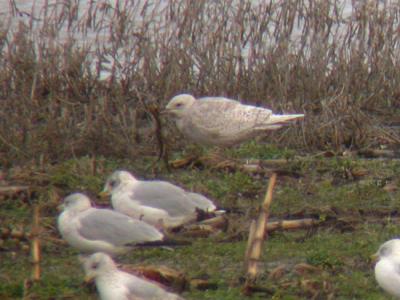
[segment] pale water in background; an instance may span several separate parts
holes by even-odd
[[[24,26],[28,27],[33,35],[40,36],[50,44],[62,45],[73,40],[77,47],[85,47],[90,49],[94,52],[107,49],[116,45],[110,42],[114,33],[113,14],[123,11],[133,23],[141,24],[147,20],[161,18],[165,12],[165,0],[151,1],[114,1],[100,0],[96,1],[82,0],[38,0],[34,1],[22,0],[0,0],[0,23],[2,27],[7,29],[10,33]],[[122,50],[133,45],[123,45],[117,51],[113,51],[114,55],[105,57],[100,61],[101,67],[100,77],[105,80],[109,75],[108,71],[113,66],[122,71],[130,60],[130,55]],[[336,40],[342,33],[340,26],[347,26],[354,16],[354,8],[365,1],[340,0],[339,5],[342,22],[334,30]],[[299,20],[290,37],[290,42],[295,44],[301,36],[303,23]],[[390,9],[392,1],[379,1],[380,9]],[[172,25],[167,27],[153,28],[154,32],[168,30],[172,32],[177,29]],[[50,15],[52,20],[58,20],[54,24],[44,23]],[[243,58],[247,56],[247,48],[243,46],[242,51]],[[255,6],[261,1],[253,1]],[[93,63],[99,65],[95,57]],[[52,36],[47,34],[53,32]]]

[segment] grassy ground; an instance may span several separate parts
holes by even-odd
[[[367,160],[356,158],[299,157],[295,151],[250,143],[235,151],[226,151],[224,155],[237,158],[289,158],[278,179],[271,210],[271,219],[313,217],[326,222],[320,227],[304,230],[274,232],[269,236],[263,252],[263,267],[257,284],[270,290],[269,294],[255,294],[249,299],[328,299],[383,299],[387,297],[376,284],[369,256],[374,253],[382,242],[395,236],[398,232],[399,192],[388,188],[391,183],[396,187],[400,179],[398,173],[400,162],[396,160]],[[41,206],[42,224],[45,229],[42,241],[42,280],[25,291],[22,282],[29,277],[31,268],[29,253],[25,243],[7,239],[2,240],[0,256],[0,299],[13,299],[22,297],[24,293],[27,299],[96,299],[95,292],[82,285],[83,274],[74,249],[57,243],[48,237],[59,238],[55,227],[56,207],[60,201],[59,197],[76,190],[85,190],[92,196],[101,190],[105,177],[118,167],[132,171],[141,178],[159,178],[171,181],[186,188],[201,192],[214,199],[223,207],[234,208],[235,213],[229,214],[230,225],[227,232],[208,238],[193,239],[193,245],[169,251],[162,249],[138,250],[119,258],[118,261],[144,265],[166,265],[182,271],[190,278],[205,278],[218,285],[218,289],[202,291],[194,290],[184,292],[183,296],[188,299],[244,299],[240,292],[244,278],[243,261],[249,221],[256,215],[268,183],[267,177],[238,171],[190,167],[167,173],[159,163],[156,172],[150,171],[154,157],[140,158],[123,161],[110,161],[105,158],[96,158],[96,165],[91,158],[84,157],[51,166],[15,168],[3,173],[5,179],[13,183],[34,185]],[[28,230],[31,219],[31,202],[18,198],[3,197],[0,203],[0,227],[22,228]]]

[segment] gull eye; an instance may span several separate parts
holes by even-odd
[[[181,103],[176,103],[176,107],[180,107],[184,105]]]
[[[391,251],[390,250],[388,247],[383,247],[380,251],[380,255],[385,256],[389,255]]]
[[[95,262],[97,263],[93,263],[91,267],[93,268],[91,269],[97,269],[99,265],[99,263]]]
[[[113,180],[111,180],[109,184],[111,188],[113,188],[117,185],[117,181]]]

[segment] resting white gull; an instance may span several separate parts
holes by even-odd
[[[165,181],[154,180],[148,181],[137,180],[130,172],[118,170],[114,172],[107,180],[102,194],[111,194],[111,202],[114,209],[131,217],[142,220],[155,226],[167,227],[175,227],[191,221],[195,220],[197,216],[197,208],[209,212],[213,212],[217,209],[213,202],[204,196],[199,194],[188,192],[177,186]]]
[[[185,137],[201,145],[207,145],[227,147],[239,144],[260,135],[265,135],[266,131],[278,129],[289,122],[298,119],[303,118],[304,114],[275,114],[269,109],[242,104],[238,101],[222,97],[205,97],[197,99],[188,94],[181,94],[172,98],[167,105],[164,112],[170,115],[175,121],[177,127]]]
[[[388,293],[397,298],[400,298],[400,239],[393,239],[386,242],[381,245],[378,251],[373,257],[378,260],[375,266],[375,277],[380,287]]]
[[[96,286],[101,299],[104,300],[184,300],[183,298],[175,294],[168,292],[159,286],[149,280],[143,279],[132,274],[124,272],[118,269],[115,263],[109,255],[98,252],[86,258],[81,258],[86,276],[85,277],[85,281],[95,280]]]
[[[58,218],[58,228],[63,238],[73,247],[77,249],[81,252],[92,253],[101,251],[113,255],[117,255],[127,251],[136,245],[154,242],[163,241],[164,235],[156,228],[142,221],[135,219],[113,210],[109,209],[99,209],[92,207],[89,199],[86,195],[79,193],[74,193],[65,198],[62,206],[63,211]]]

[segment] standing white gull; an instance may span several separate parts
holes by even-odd
[[[244,105],[237,101],[222,97],[206,97],[197,99],[188,94],[181,94],[172,98],[167,105],[164,112],[169,114],[175,120],[177,128],[181,131],[184,136],[201,145],[209,145],[226,147],[238,144],[251,139],[259,135],[263,135],[266,131],[280,128],[288,122],[296,119],[303,118],[304,114],[297,114],[279,115],[275,114],[269,109],[248,105]]]
[[[188,192],[179,187],[168,182],[155,180],[151,181],[144,181],[136,179],[133,175],[126,171],[115,171],[107,180],[102,194],[111,194],[111,202],[114,209],[131,217],[142,220],[156,226],[171,227],[175,227],[196,219],[197,215],[196,210],[199,209],[210,212],[215,211],[216,207],[211,200],[199,194]]]
[[[108,255],[99,252],[91,255],[87,258],[81,258],[86,276],[85,277],[85,281],[95,280],[96,286],[101,299],[104,300],[183,300],[183,298],[175,294],[167,292],[164,289],[152,282],[138,277],[132,274],[124,272],[119,270],[113,260]]]
[[[92,253],[101,251],[113,255],[124,253],[136,245],[150,242],[163,241],[164,235],[154,227],[142,221],[134,219],[113,210],[107,209],[97,209],[92,207],[89,199],[86,195],[79,193],[73,193],[64,199],[63,207],[63,211],[58,218],[58,228],[63,238],[73,247],[82,252]]]
[[[375,277],[380,287],[388,293],[397,298],[400,298],[400,239],[393,239],[386,242],[381,245],[378,251],[374,256],[377,260],[375,267]]]

